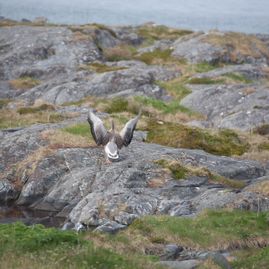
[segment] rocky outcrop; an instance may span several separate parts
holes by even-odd
[[[120,162],[105,164],[103,148],[94,147],[85,149],[81,148],[60,148],[40,156],[36,162],[32,163],[31,172],[19,174],[16,183],[8,177],[3,178],[5,187],[1,189],[1,200],[9,200],[16,199],[16,204],[38,209],[58,212],[58,216],[63,216],[68,219],[74,224],[81,223],[82,225],[98,227],[99,230],[114,231],[128,225],[137,217],[150,214],[168,214],[174,216],[190,216],[199,212],[205,208],[216,208],[230,206],[234,202],[234,206],[238,207],[239,196],[246,197],[244,193],[240,194],[218,183],[214,183],[208,176],[191,176],[185,180],[176,180],[168,173],[154,162],[160,159],[177,160],[184,164],[190,164],[197,167],[205,167],[215,173],[237,180],[251,181],[264,175],[266,170],[256,162],[235,160],[227,157],[218,157],[198,150],[176,149],[153,144],[147,144],[140,142],[141,138],[137,135],[138,140],[133,141],[129,147],[122,150]],[[46,144],[40,137],[40,132],[49,126],[47,125],[27,128],[11,133],[2,133],[2,146],[5,150],[3,156],[6,167],[25,158]],[[267,210],[269,205],[268,201],[264,199],[264,205],[258,209]],[[262,201],[262,195],[253,196],[253,204],[258,200]],[[258,210],[253,206],[251,209]]]
[[[247,130],[254,128],[261,125],[269,123],[268,109],[269,95],[268,89],[266,86],[256,85],[189,85],[193,92],[183,99],[181,103],[182,104],[207,116],[207,121],[211,127],[225,128]]]
[[[174,51],[172,52],[172,56],[179,58],[184,58],[193,63],[199,63],[203,62],[212,63],[231,63],[235,64],[250,63],[268,63],[269,57],[269,49],[261,40],[254,36],[236,33],[224,33],[216,31],[214,31],[207,33],[197,33],[179,38],[173,44]]]

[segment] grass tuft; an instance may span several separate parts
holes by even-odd
[[[169,49],[164,50],[156,49],[156,50],[149,52],[142,53],[141,55],[135,57],[136,59],[141,61],[144,62],[149,65],[154,64],[166,62],[170,60],[171,60],[171,52],[173,52]]]
[[[121,70],[127,69],[125,67],[113,66],[108,66],[104,64],[100,63],[92,63],[90,64],[82,65],[78,68],[81,70],[88,70],[93,71],[98,73],[102,73]]]
[[[56,108],[52,105],[48,104],[43,104],[39,106],[29,107],[22,107],[17,110],[18,113],[22,115],[22,114],[26,114],[37,113],[43,111],[54,111],[55,109]]]
[[[146,130],[150,133],[148,133],[147,141],[151,143],[155,143],[167,146],[186,148],[193,149],[201,149],[213,154],[218,155],[232,156],[233,155],[241,155],[246,152],[249,147],[248,143],[241,140],[236,133],[230,130],[223,130],[216,134],[212,134],[205,130],[197,128],[193,128],[179,124],[166,122],[161,124],[154,120],[149,120]]]
[[[205,77],[201,78],[192,78],[188,80],[188,83],[191,84],[222,84],[226,81],[223,79],[213,79]]]
[[[17,79],[11,80],[9,82],[12,88],[17,89],[25,90],[30,89],[34,87],[39,85],[42,82],[39,80],[28,76],[24,76]]]
[[[109,61],[115,61],[128,60],[132,60],[136,51],[136,50],[134,47],[125,45],[120,45],[111,48],[107,48],[103,49],[103,53],[106,60]]]

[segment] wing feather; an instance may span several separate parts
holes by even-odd
[[[87,119],[90,125],[90,127],[91,133],[97,145],[105,145],[108,143],[109,139],[109,133],[104,126],[104,125],[101,119],[95,115],[92,111],[90,111]]]
[[[121,142],[120,146],[127,146],[131,143],[133,136],[134,131],[136,127],[138,121],[141,115],[141,110],[138,115],[134,118],[128,121],[124,127],[121,131],[118,138],[119,142]],[[117,143],[117,138],[116,141]],[[119,145],[118,146],[119,148]]]

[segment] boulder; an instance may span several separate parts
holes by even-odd
[[[269,99],[268,87],[261,85],[190,85],[192,92],[181,101],[181,104],[205,115],[211,127],[245,130],[249,130],[259,126],[269,123],[268,105]]]

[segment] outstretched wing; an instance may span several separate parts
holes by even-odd
[[[121,131],[120,133],[116,138],[116,142],[119,148],[121,148],[124,144],[124,146],[128,146],[130,144],[133,137],[133,133],[136,127],[138,121],[141,115],[141,109],[139,113],[135,118],[134,118],[128,121],[124,127]]]
[[[104,125],[101,119],[95,115],[92,111],[90,111],[87,119],[90,125],[91,133],[97,145],[105,145],[108,143],[109,139],[109,133],[104,126]]]

